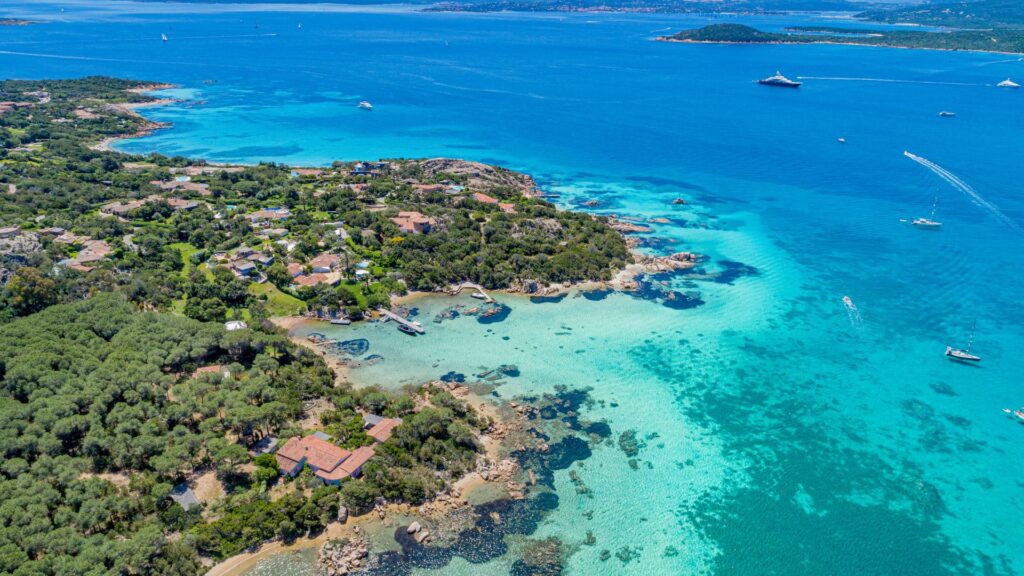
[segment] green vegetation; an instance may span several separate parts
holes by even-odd
[[[26,240],[20,247],[0,250],[0,323],[32,313],[54,303],[72,302],[96,291],[121,290],[134,302],[149,309],[177,311],[204,322],[239,317],[258,319],[305,310],[358,312],[389,304],[391,295],[411,289],[428,290],[467,280],[492,288],[509,287],[518,281],[557,282],[607,279],[630,258],[623,239],[598,218],[559,210],[532,195],[533,183],[528,177],[498,168],[453,160],[392,160],[369,165],[340,162],[322,170],[295,172],[290,167],[274,164],[218,169],[193,160],[152,155],[143,157],[96,150],[90,146],[103,139],[157,128],[123,106],[152,100],[140,92],[145,83],[96,77],[65,81],[8,81],[0,83],[0,100],[20,103],[0,115],[0,214],[0,227],[17,226]],[[337,258],[328,277],[297,282],[312,272],[311,260],[324,254]],[[400,229],[396,222],[402,212],[417,214],[433,223],[422,229]],[[102,251],[99,257],[81,259],[97,241]],[[269,208],[280,208],[280,216],[260,217]],[[238,263],[252,261],[244,273]]]
[[[9,81],[0,83],[0,100],[17,103],[0,108],[0,336],[0,573],[30,575],[199,574],[201,556],[219,559],[271,538],[290,539],[316,532],[335,517],[340,501],[357,513],[368,511],[378,498],[419,504],[476,466],[479,433],[491,423],[446,391],[431,387],[394,394],[340,384],[318,355],[293,344],[265,319],[307,310],[357,312],[389,304],[391,295],[468,280],[499,288],[524,280],[551,282],[606,278],[629,257],[623,239],[598,218],[562,211],[535,197],[530,177],[494,167],[452,160],[395,160],[368,165],[341,162],[323,170],[299,172],[278,164],[217,168],[182,158],[130,156],[92,148],[99,140],[156,128],[125,106],[150,100],[139,82],[94,77],[68,81]],[[274,456],[251,456],[261,440],[309,434],[299,426],[313,405],[335,444],[351,449],[374,444],[374,455],[362,466],[363,478],[325,487],[308,467],[294,478],[280,476]],[[186,509],[172,498],[172,488],[203,475],[220,483],[225,494]],[[366,413],[403,419],[384,443],[375,444],[362,425]],[[227,332],[220,322],[244,318],[251,328]]]
[[[672,41],[722,43],[781,43],[792,44],[843,43],[870,46],[999,52],[1024,53],[1024,30],[1001,28],[989,30],[960,30],[937,32],[902,30],[856,30],[827,27],[792,27],[790,33],[773,33],[760,31],[747,26],[735,24],[716,24],[693,30],[687,30],[663,39]]]
[[[0,572],[30,575],[119,574],[199,574],[198,553],[220,559],[270,538],[290,539],[321,530],[336,515],[339,497],[356,512],[367,512],[378,497],[418,504],[473,467],[479,447],[475,436],[490,423],[447,392],[432,388],[394,395],[372,388],[332,387],[333,375],[318,356],[289,342],[283,335],[256,330],[224,331],[223,327],[169,314],[140,311],[120,294],[106,293],[76,303],[54,306],[0,328]],[[293,423],[303,415],[303,402],[321,398],[331,407],[322,417],[324,428],[349,449],[373,443],[361,427],[361,413],[370,412],[405,419],[364,467],[364,478],[329,488],[306,471],[272,491],[267,489],[280,481],[274,456],[249,457],[248,448],[271,434],[285,436],[301,434]],[[211,505],[208,520],[195,509],[186,511],[168,498],[173,485],[204,472],[215,472],[228,494]],[[216,370],[195,374],[197,366],[216,365]],[[249,461],[254,465],[251,474],[241,470]]]
[[[874,21],[897,23],[908,23],[941,26],[970,28],[987,27],[1024,27],[1024,4],[1017,0],[975,0],[955,2],[944,2],[940,0],[923,4],[899,7],[892,9],[876,9],[859,13],[858,17]]]
[[[305,307],[305,303],[296,297],[281,291],[273,283],[253,283],[248,286],[248,292],[264,305],[267,313],[271,316],[286,316],[293,315],[302,311]]]
[[[23,574],[195,574],[199,570],[193,550],[186,543],[169,541],[166,536],[197,521],[166,498],[173,484],[197,469],[213,466],[227,479],[248,459],[245,448],[228,437],[248,442],[274,431],[301,414],[302,399],[323,394],[333,377],[317,356],[291,344],[283,336],[251,331],[225,333],[222,327],[168,314],[142,313],[118,294],[106,294],[69,305],[57,306],[0,328],[0,530],[0,572]],[[217,374],[188,378],[197,365],[218,362],[230,367],[233,377],[226,379]],[[119,474],[127,481],[121,486],[99,474]]]

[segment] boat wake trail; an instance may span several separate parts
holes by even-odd
[[[856,306],[848,296],[843,296],[843,303],[846,308],[847,313],[850,324],[855,329],[860,330],[863,325],[863,320]]]
[[[807,80],[847,81],[877,82],[888,83],[918,84],[935,85],[968,86],[985,86],[982,84],[919,80],[892,79],[880,78],[852,77],[820,77],[798,76],[798,79]]]
[[[974,204],[988,211],[1003,223],[1017,232],[1024,232],[1024,229],[1013,220],[1007,216],[994,204],[986,200],[971,187],[957,176],[933,162],[905,150],[904,155],[908,158],[927,168],[955,188],[969,197]]]

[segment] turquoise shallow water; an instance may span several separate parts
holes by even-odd
[[[338,158],[449,155],[494,162],[531,172],[568,207],[646,218],[669,218],[643,241],[649,252],[693,249],[709,255],[706,272],[737,271],[731,283],[686,275],[665,280],[676,289],[699,293],[703,305],[685,311],[625,295],[537,304],[523,298],[507,298],[512,310],[506,321],[485,325],[467,317],[436,325],[428,320],[451,300],[418,301],[429,334],[413,340],[385,326],[364,325],[338,331],[347,338],[366,338],[384,361],[353,372],[358,382],[389,387],[513,362],[522,372],[497,388],[502,397],[550,391],[557,385],[592,388],[584,417],[609,423],[613,440],[553,475],[557,506],[541,513],[530,539],[556,535],[567,544],[569,574],[1018,574],[1024,571],[1024,429],[999,410],[1024,404],[1021,264],[1024,95],[993,88],[995,81],[1024,75],[1024,63],[1007,56],[823,46],[688,46],[649,42],[655,31],[700,23],[684,17],[593,15],[426,15],[397,10],[372,14],[307,6],[261,15],[238,8],[126,3],[108,11],[70,3],[62,17],[47,4],[12,2],[12,10],[60,19],[53,25],[0,30],[0,68],[13,77],[53,77],[105,73],[179,83],[183,96],[207,103],[147,110],[176,128],[121,145],[126,150],[188,154],[228,161],[322,164]],[[445,574],[507,574],[523,537],[512,535],[509,554],[475,563],[457,556],[442,567]],[[945,344],[964,342],[976,318],[981,367],[952,366],[941,356]],[[981,195],[984,205],[901,154],[907,149],[952,171]],[[799,91],[769,90],[750,82],[777,70],[809,78]],[[926,214],[936,196],[944,229],[934,234],[911,229],[899,219]],[[614,439],[631,428],[646,442],[634,471]],[[626,546],[640,555],[628,562],[598,557]],[[841,303],[843,294],[855,300],[863,320],[853,323]],[[568,472],[576,470],[593,497],[577,494]],[[792,18],[752,20],[768,28],[795,22]],[[354,109],[360,99],[374,101],[374,113]],[[957,111],[956,119],[938,119],[942,109]],[[598,545],[581,545],[588,529]],[[687,206],[669,204],[681,194]]]

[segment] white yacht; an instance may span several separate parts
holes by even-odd
[[[1011,79],[1007,78],[1007,79],[997,84],[998,87],[1012,89],[1017,89],[1021,86],[1019,84],[1012,81]]]
[[[358,103],[358,108],[369,111],[373,109],[373,108],[372,104],[368,101],[362,101]]]

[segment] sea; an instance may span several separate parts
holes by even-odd
[[[522,559],[531,542],[557,537],[561,572],[568,575],[1007,575],[1024,573],[1024,426],[1003,410],[1024,406],[1024,92],[994,86],[1008,77],[1024,80],[1024,61],[1014,55],[823,45],[703,45],[655,42],[653,37],[714,22],[740,22],[771,30],[808,23],[863,27],[841,14],[744,17],[571,13],[424,13],[415,6],[289,5],[6,0],[0,15],[46,20],[30,27],[0,27],[0,77],[61,78],[101,74],[173,83],[167,94],[187,101],[143,112],[174,127],[116,145],[122,151],[201,157],[212,161],[323,166],[337,160],[450,156],[528,171],[560,207],[636,219],[652,230],[635,236],[646,253],[699,252],[705,259],[695,270],[646,278],[637,294],[575,291],[563,298],[498,297],[507,310],[492,320],[465,314],[437,323],[432,320],[451,306],[474,307],[471,297],[421,297],[410,304],[427,333],[413,338],[384,323],[315,327],[333,338],[357,342],[353,381],[391,389],[443,377],[471,381],[503,364],[518,370],[490,384],[495,401],[549,394],[571,401],[575,418],[605,425],[603,433],[560,444],[532,497],[505,511],[518,521],[499,527],[482,513],[475,540],[488,546],[457,545],[393,556],[379,574],[531,574]],[[313,575],[310,554],[286,554],[251,573]],[[945,359],[945,347],[969,345],[981,363],[963,366]],[[754,82],[778,71],[804,83],[798,90],[765,87]],[[940,231],[912,227],[915,216],[943,222]],[[361,99],[373,102],[373,112],[356,109]],[[619,439],[636,438],[632,456]]]

